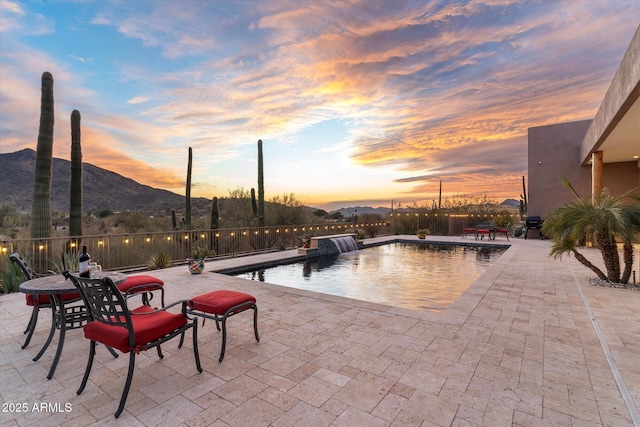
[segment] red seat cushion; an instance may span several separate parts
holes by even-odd
[[[197,296],[192,299],[188,303],[192,310],[200,311],[217,315],[222,315],[230,308],[243,303],[249,302],[256,303],[256,298],[249,294],[228,290],[218,290],[209,293]]]
[[[160,311],[154,314],[138,315],[134,313],[142,313],[155,311],[152,307],[142,306],[131,312],[131,316],[135,339],[135,348],[129,347],[129,335],[126,327],[105,324],[99,321],[91,321],[83,327],[85,338],[96,341],[117,349],[124,353],[134,350],[146,350],[145,344],[162,337],[184,326],[187,322],[187,318],[181,314],[177,314],[164,311]]]
[[[133,275],[127,277],[125,281],[118,285],[118,289],[122,292],[126,292],[133,287],[137,286],[146,285],[153,285],[145,288],[136,289],[135,292],[151,291],[158,288],[158,286],[163,286],[164,282],[158,278],[148,275]]]
[[[28,306],[32,306],[36,304],[36,298],[38,305],[48,305],[51,303],[50,296],[46,295],[40,295],[26,294],[26,303]],[[70,293],[66,294],[63,294],[62,297],[64,301],[67,301],[79,299],[81,297],[79,293]]]

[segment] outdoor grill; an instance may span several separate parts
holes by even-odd
[[[525,222],[525,227],[524,238],[527,239],[529,230],[538,230],[540,235],[540,239],[544,239],[541,229],[543,221],[541,217],[539,216],[527,216]]]

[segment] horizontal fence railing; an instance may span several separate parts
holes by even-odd
[[[299,240],[304,233],[316,236],[344,233],[348,230],[354,230],[354,223],[333,223],[331,224],[317,224],[265,227],[246,227],[227,229],[179,231],[94,235],[86,235],[78,238],[66,237],[55,237],[43,239],[21,239],[1,241],[0,251],[5,255],[0,260],[0,269],[5,269],[9,254],[18,251],[25,257],[36,272],[43,273],[61,271],[64,257],[75,260],[82,250],[82,246],[86,246],[92,260],[100,264],[104,270],[127,270],[146,269],[151,258],[160,252],[166,254],[174,265],[186,262],[195,248],[202,247],[214,251],[216,257],[245,255],[250,253],[290,249],[299,246]]]
[[[0,270],[5,270],[9,254],[19,251],[38,273],[58,272],[63,269],[62,258],[76,260],[84,245],[92,259],[106,270],[139,270],[147,268],[152,257],[159,253],[165,253],[173,264],[185,263],[194,248],[201,247],[214,251],[216,257],[230,257],[259,252],[290,249],[299,246],[302,235],[307,234],[314,236],[337,234],[359,230],[364,233],[364,237],[394,234],[411,234],[420,229],[428,229],[430,235],[460,235],[465,226],[472,226],[480,222],[495,219],[493,214],[459,214],[428,211],[415,213],[402,212],[390,214],[384,221],[373,223],[353,223],[349,222],[263,227],[244,227],[224,229],[117,234],[87,235],[77,238],[59,236],[43,239],[14,239],[0,241]]]

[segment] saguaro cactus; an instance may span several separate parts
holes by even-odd
[[[264,227],[265,223],[264,221],[265,213],[264,186],[263,165],[263,161],[262,140],[258,140],[258,204],[257,208],[258,214],[258,227]]]
[[[186,209],[185,218],[185,226],[187,230],[191,230],[191,186],[192,164],[192,149],[193,148],[189,147],[188,154],[188,164],[186,186],[185,209]]]
[[[42,76],[41,111],[36,157],[31,215],[31,238],[49,238],[52,226],[51,207],[52,152],[54,120],[53,76],[48,72],[44,72]]]
[[[176,212],[173,208],[171,211],[172,226],[172,230],[174,230],[174,231],[178,229],[178,227],[176,215]]]
[[[251,197],[252,209],[254,218],[257,218],[258,216],[258,210],[257,206],[255,189],[253,188],[251,188]]]
[[[211,218],[210,228],[213,230],[217,229],[219,226],[219,216],[218,203],[218,199],[217,197],[213,197],[212,201]]]
[[[70,209],[69,232],[69,236],[82,236],[83,232],[82,227],[82,163],[81,140],[81,132],[80,128],[81,116],[79,110],[74,110],[71,114],[71,170],[70,193]]]

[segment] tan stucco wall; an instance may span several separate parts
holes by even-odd
[[[538,215],[543,217],[554,208],[571,201],[573,197],[569,190],[562,185],[561,180],[565,176],[580,195],[591,196],[591,167],[580,167],[580,151],[583,138],[592,120],[580,121],[528,128],[528,215]]]
[[[528,128],[528,215],[539,215],[543,217],[556,207],[569,202],[574,198],[571,192],[562,185],[561,180],[565,176],[580,195],[587,198],[591,196],[591,166],[580,166],[580,151],[583,138],[592,121],[586,120]],[[605,164],[603,170],[603,186],[609,190],[611,194],[618,195],[640,186],[640,170],[636,161]]]
[[[611,194],[619,195],[636,188],[640,188],[640,171],[635,160],[630,162],[608,163],[604,163],[603,178],[603,186],[609,190]]]

